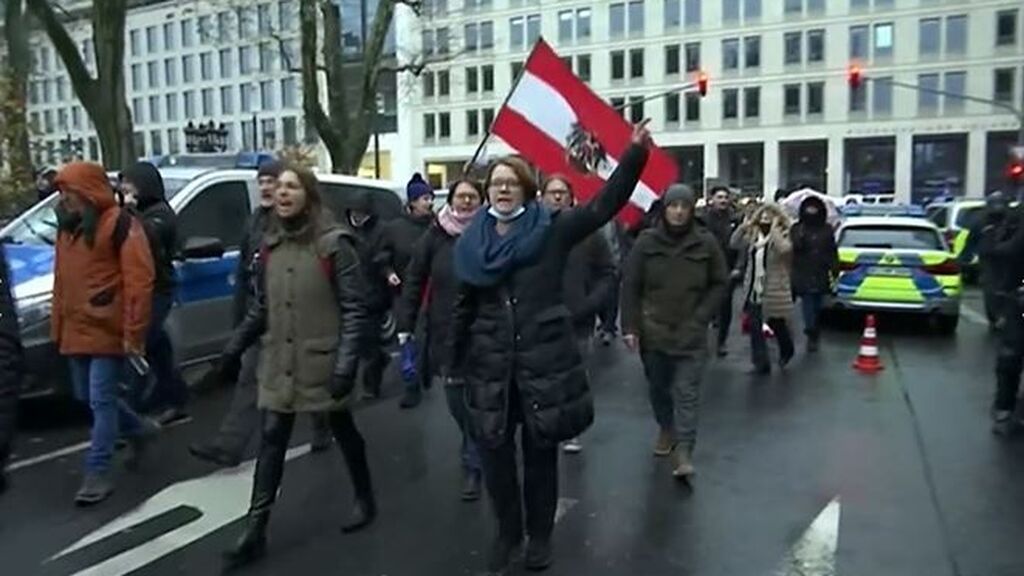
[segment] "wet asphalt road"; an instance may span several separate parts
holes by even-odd
[[[1024,437],[1004,441],[989,433],[993,342],[969,312],[954,339],[932,335],[927,323],[884,317],[880,327],[884,373],[869,378],[850,371],[860,330],[849,326],[829,330],[817,357],[800,354],[786,371],[761,380],[747,374],[747,344],[736,333],[728,359],[711,361],[705,381],[696,478],[689,488],[673,482],[668,463],[650,456],[655,430],[638,361],[619,348],[600,348],[593,367],[597,417],[581,455],[561,457],[561,511],[555,535],[555,575],[844,576],[1019,576],[1024,573]],[[188,456],[185,446],[212,434],[229,398],[223,389],[198,397],[189,423],[164,431],[153,458],[140,473],[119,472],[117,492],[107,503],[85,511],[70,503],[80,480],[81,452],[53,457],[86,438],[85,420],[66,405],[27,405],[9,492],[0,499],[0,573],[7,575],[56,574],[218,574],[220,553],[238,533],[237,512],[248,497],[248,468],[218,472]],[[339,454],[297,455],[286,468],[284,487],[271,524],[269,557],[243,575],[311,574],[452,576],[479,573],[492,529],[486,504],[459,501],[457,438],[440,390],[432,390],[418,410],[400,412],[394,398],[360,408],[356,418],[367,440],[381,511],[379,521],[366,532],[343,537],[337,529],[352,495]],[[839,503],[838,535],[829,533],[836,551],[802,572],[787,568],[787,557],[815,519],[833,500]],[[126,522],[72,553],[53,558],[86,536],[136,509]],[[308,439],[308,427],[300,420],[293,443],[300,448]],[[975,312],[982,307],[973,295],[965,304]]]

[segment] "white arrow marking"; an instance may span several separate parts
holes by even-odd
[[[554,522],[558,523],[569,511],[573,507],[578,503],[579,500],[567,498],[558,498]]]
[[[840,500],[837,496],[821,512],[791,549],[781,567],[775,572],[775,576],[836,576],[836,555],[837,551],[841,510]]]
[[[54,560],[183,505],[193,506],[202,513],[201,518],[163,534],[137,547],[123,552],[75,574],[74,576],[97,576],[129,573],[194,542],[246,514],[249,504],[255,459],[234,468],[221,470],[207,476],[181,482],[167,487],[133,510],[119,517],[84,537],[49,560]],[[288,450],[286,461],[306,455],[310,450],[309,444]]]

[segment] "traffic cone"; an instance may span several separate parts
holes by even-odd
[[[867,374],[874,374],[884,369],[879,358],[877,342],[877,332],[876,328],[875,317],[869,314],[866,318],[865,324],[857,358],[853,364],[853,368],[862,373]]]

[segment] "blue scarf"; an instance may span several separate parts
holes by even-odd
[[[503,237],[496,230],[497,219],[485,210],[480,210],[456,243],[454,254],[454,269],[459,280],[475,286],[485,287],[497,285],[504,276],[514,269],[533,262],[540,253],[546,240],[551,218],[549,211],[537,202],[530,202],[523,213],[511,223],[511,227]]]

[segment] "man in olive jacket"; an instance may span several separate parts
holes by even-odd
[[[633,351],[640,350],[649,386],[650,400],[660,431],[654,452],[658,456],[668,456],[675,450],[674,477],[685,478],[693,474],[692,453],[696,441],[700,383],[707,355],[709,324],[716,314],[727,283],[727,273],[724,256],[713,235],[694,224],[695,197],[688,186],[677,184],[670,187],[663,197],[664,215],[657,224],[640,235],[627,262],[622,290],[622,324],[627,346]]]

